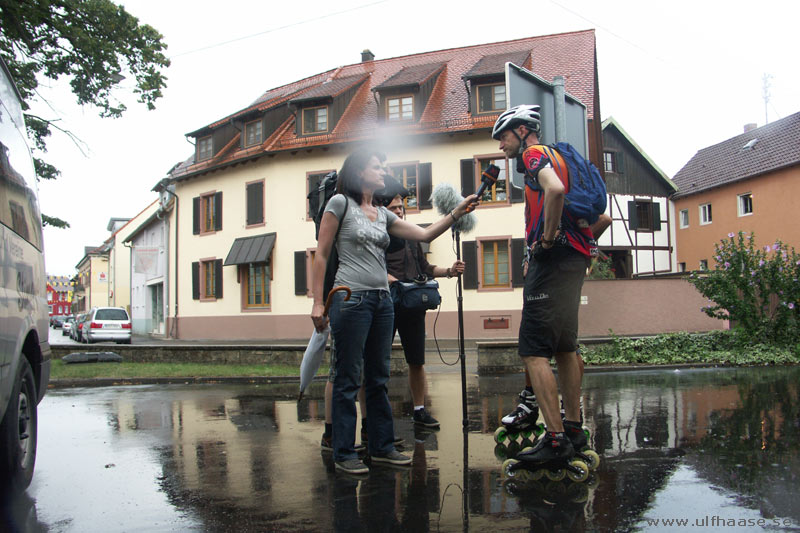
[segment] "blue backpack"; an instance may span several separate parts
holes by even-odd
[[[546,148],[556,150],[561,156],[567,167],[570,183],[569,191],[565,196],[565,208],[575,219],[584,219],[590,225],[597,221],[599,215],[604,213],[607,206],[607,191],[605,183],[597,167],[590,161],[582,157],[573,146],[564,142],[560,142]],[[558,162],[555,157],[550,157],[552,164],[558,167]]]

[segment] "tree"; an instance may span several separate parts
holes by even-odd
[[[46,140],[54,128],[72,136],[69,131],[61,127],[53,120],[30,114],[30,102],[39,96],[37,90],[41,77],[57,80],[63,76],[70,77],[71,90],[80,105],[90,104],[99,108],[101,117],[120,117],[127,107],[113,96],[113,91],[126,76],[133,76],[138,100],[152,110],[166,85],[166,78],[160,71],[171,63],[163,53],[166,48],[162,35],[149,25],[142,24],[122,7],[108,0],[0,0],[0,53],[7,65],[22,96],[27,129],[36,151],[47,152]],[[61,173],[57,168],[38,157],[33,157],[39,179],[54,179]],[[68,223],[58,218],[42,215],[44,225],[68,227]]]

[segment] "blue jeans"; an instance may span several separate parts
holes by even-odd
[[[363,378],[367,412],[368,451],[370,455],[385,455],[393,450],[394,431],[392,413],[386,386],[390,371],[390,360],[394,315],[393,303],[388,292],[384,290],[355,291],[345,303],[343,292],[336,292],[329,313],[336,350],[335,364],[336,372],[333,384],[332,407],[333,430],[332,441],[335,461],[343,461],[359,457],[354,449],[357,418],[355,402]]]

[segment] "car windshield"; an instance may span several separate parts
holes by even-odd
[[[126,311],[122,309],[102,309],[97,311],[95,316],[95,320],[128,320],[128,316]]]

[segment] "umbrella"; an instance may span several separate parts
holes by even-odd
[[[298,401],[302,399],[304,391],[311,382],[316,374],[321,362],[330,333],[330,327],[329,325],[321,332],[315,328],[310,339],[302,360],[300,370],[300,389]],[[332,301],[332,297],[334,293],[341,290],[346,291],[345,301],[350,298],[351,290],[345,286],[337,286],[332,289],[328,295],[323,312],[323,316],[327,316]]]

